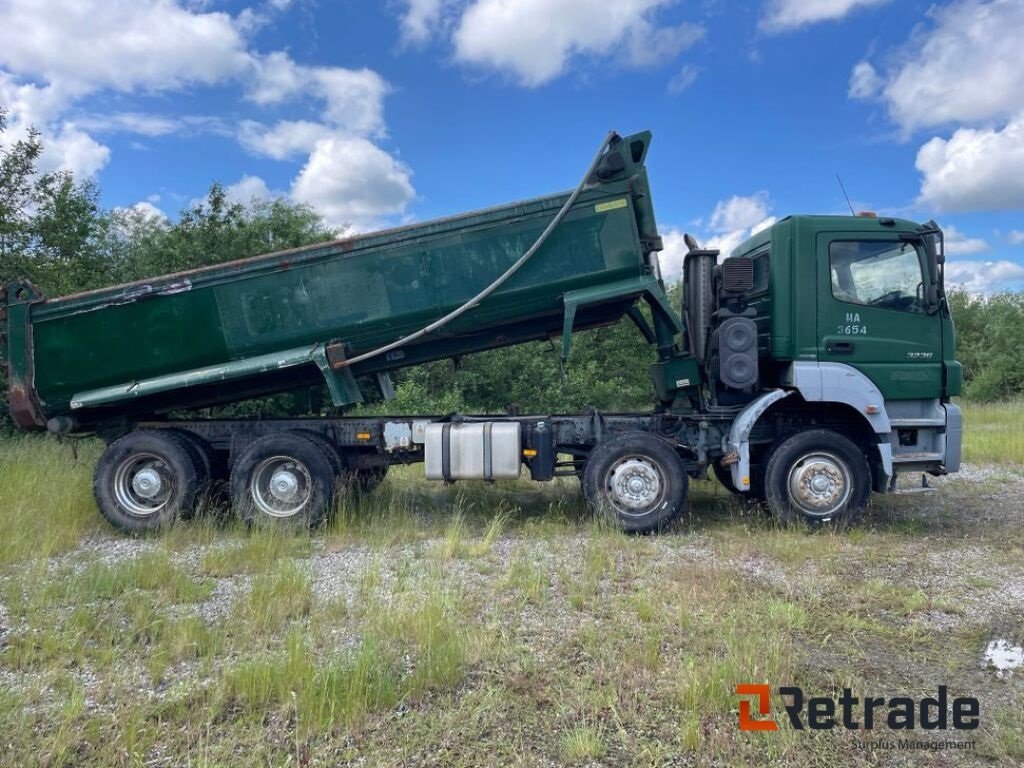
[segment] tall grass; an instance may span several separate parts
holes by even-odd
[[[77,460],[69,443],[61,444],[51,438],[18,436],[0,439],[0,567],[33,556],[45,557],[71,549],[86,535],[108,527],[96,510],[91,488],[93,466],[103,446],[97,441],[79,442]]]
[[[982,403],[966,402],[962,403],[964,419],[964,459],[969,462],[1024,465],[1024,398],[998,403]]]

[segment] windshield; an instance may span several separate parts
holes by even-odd
[[[849,303],[905,311],[920,312],[925,311],[925,297],[922,255],[911,242],[869,241],[834,241],[830,247],[832,290],[835,299]]]

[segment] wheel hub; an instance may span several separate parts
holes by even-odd
[[[645,512],[656,505],[662,497],[664,484],[658,468],[649,460],[645,458],[634,457],[623,460],[614,467],[609,477],[609,486],[610,496],[618,507],[632,513]]]
[[[171,500],[174,495],[176,482],[173,471],[164,458],[153,453],[141,452],[130,455],[124,459],[115,471],[113,482],[114,497],[118,505],[128,513],[137,517],[149,517],[161,511]]]
[[[817,516],[827,516],[839,511],[848,500],[852,490],[852,483],[847,469],[844,463],[834,455],[827,453],[816,453],[804,457],[794,464],[788,479],[789,493],[791,500],[806,513]]]
[[[295,516],[309,503],[313,493],[312,477],[308,468],[296,458],[282,455],[267,458],[254,469],[250,479],[250,495],[257,509],[262,513],[275,518],[285,518]]]
[[[299,491],[299,480],[291,471],[282,470],[275,473],[272,477],[270,483],[270,490],[272,495],[277,499],[284,502],[290,502],[294,500]]]
[[[158,472],[151,468],[141,469],[131,480],[132,487],[136,494],[145,499],[153,499],[160,495],[163,484],[160,476]]]

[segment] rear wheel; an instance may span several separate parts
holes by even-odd
[[[199,479],[200,497],[197,501],[196,508],[202,506],[204,502],[217,502],[222,481],[226,479],[223,469],[213,448],[206,440],[195,433],[186,429],[178,428],[164,428],[163,433],[172,433],[180,436],[187,446],[192,456],[193,461],[199,472]],[[182,517],[186,519],[192,517],[196,509],[182,510]]]
[[[249,524],[291,528],[307,528],[317,525],[327,513],[333,502],[336,475],[332,461],[319,442],[308,435],[295,432],[280,432],[257,439],[240,455],[233,466],[230,482],[232,500],[241,518]]]
[[[619,435],[599,444],[591,453],[586,463],[583,476],[583,491],[589,504],[597,513],[611,515],[625,532],[645,533],[660,530],[681,513],[687,499],[688,477],[681,459],[672,446],[656,436],[640,432]]]
[[[203,469],[190,443],[174,431],[154,430],[141,430],[127,434],[110,445],[99,459],[94,477],[94,494],[101,512],[110,523],[122,531],[133,534],[152,532],[173,523],[178,517],[192,513],[201,485]]]
[[[814,528],[843,526],[855,522],[866,507],[871,490],[870,470],[863,451],[845,436],[831,430],[813,429],[789,437],[775,448],[768,459],[765,475],[765,487],[769,510],[784,522],[803,522]]]

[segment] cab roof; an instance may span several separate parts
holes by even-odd
[[[917,222],[905,219],[884,216],[816,215],[790,215],[756,233],[735,248],[730,255],[741,255],[756,249],[769,242],[777,232],[787,229],[812,229],[820,231],[834,231],[876,233],[889,231],[903,233],[916,231],[920,226]]]

